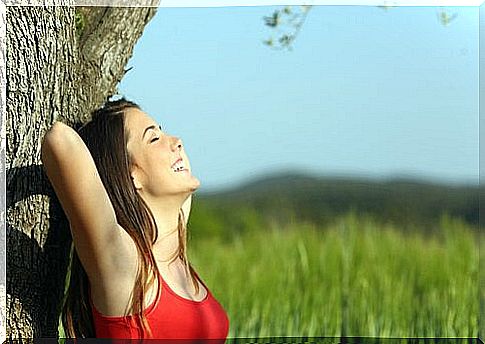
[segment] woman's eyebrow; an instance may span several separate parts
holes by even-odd
[[[156,125],[153,125],[149,126],[146,128],[145,129],[142,136],[142,140],[143,140],[145,135],[148,131],[149,130],[153,130],[157,128],[157,126]],[[161,131],[161,125],[158,125],[158,127]]]

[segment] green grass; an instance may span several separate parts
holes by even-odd
[[[478,249],[473,230],[460,222],[445,218],[441,221],[439,234],[429,238],[416,233],[404,234],[391,227],[377,227],[371,220],[350,214],[329,228],[320,229],[303,225],[290,225],[286,228],[262,229],[236,237],[231,243],[223,244],[217,240],[199,240],[191,244],[190,258],[214,294],[227,311],[230,319],[230,337],[306,336],[363,336],[396,337],[426,336],[439,337],[476,337],[478,330]]]

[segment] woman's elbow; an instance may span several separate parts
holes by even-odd
[[[59,152],[61,149],[65,149],[68,144],[71,140],[72,132],[71,134],[72,129],[68,126],[61,122],[56,121],[46,133],[42,139],[41,148],[41,160],[43,164],[46,164],[52,156]]]

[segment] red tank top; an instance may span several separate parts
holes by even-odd
[[[225,311],[209,290],[202,280],[197,276],[207,291],[206,297],[200,301],[195,301],[184,298],[174,292],[164,280],[162,276],[158,274],[160,287],[155,300],[148,308],[143,311],[150,326],[154,338],[159,339],[219,339],[219,341],[210,341],[210,343],[224,343],[228,333],[229,325],[229,320]],[[105,316],[96,309],[90,296],[91,306],[96,334],[96,338],[116,338],[137,339],[141,338],[141,328],[133,321],[133,316]],[[143,336],[147,339],[147,333]]]

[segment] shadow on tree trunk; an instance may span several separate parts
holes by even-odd
[[[17,203],[28,200],[31,196],[40,195],[49,196],[49,212],[47,217],[50,229],[42,232],[45,238],[33,238],[28,235],[34,235],[34,231],[31,226],[31,233],[24,233],[32,223],[20,223],[14,224],[7,222],[6,244],[8,248],[6,260],[8,274],[6,283],[7,295],[19,302],[13,302],[7,310],[7,319],[11,319],[6,326],[23,326],[22,317],[32,324],[33,338],[44,337],[58,337],[58,319],[61,308],[69,259],[69,252],[72,239],[67,219],[43,170],[41,164],[7,170],[7,212],[13,210]],[[22,256],[22,260],[17,259]]]

